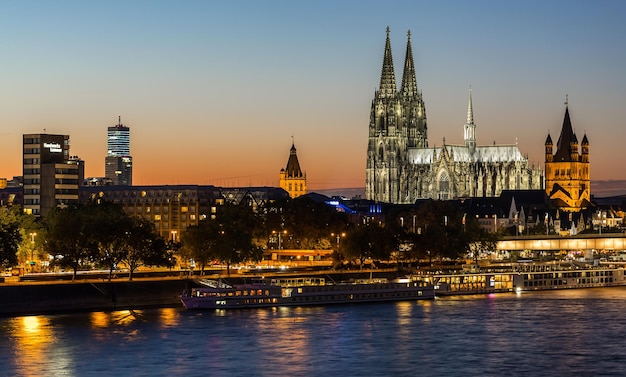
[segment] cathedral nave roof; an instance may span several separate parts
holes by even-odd
[[[454,145],[445,145],[447,152],[455,162],[469,162],[473,163],[478,162],[488,163],[523,161],[525,160],[517,145],[504,145],[482,146],[477,146],[474,153],[470,153],[470,149],[466,146]],[[408,157],[411,164],[432,164],[434,155],[439,160],[444,147],[434,147],[432,148],[409,148],[408,153]]]

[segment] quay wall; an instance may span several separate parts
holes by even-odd
[[[63,313],[81,311],[136,309],[151,307],[161,307],[182,305],[180,301],[180,295],[184,289],[189,289],[192,283],[190,279],[177,279],[140,280],[132,281],[89,281],[67,282],[26,283],[16,284],[0,284],[0,316]]]
[[[90,279],[73,281],[55,280],[47,280],[37,281],[16,279],[14,283],[6,279],[4,283],[0,283],[0,316],[65,313],[84,311],[99,311],[148,308],[149,307],[182,307],[180,296],[183,290],[190,291],[192,287],[197,286],[192,277],[188,276],[182,277],[141,278],[131,281],[120,279],[110,281],[103,279]],[[317,276],[324,277],[328,280],[343,281],[353,279],[366,279],[370,277],[385,277],[392,278],[398,275],[395,269],[380,269],[375,271],[311,272],[295,274],[284,273],[264,274],[264,277]],[[239,284],[251,281],[261,276],[233,274],[222,278],[229,284]],[[215,274],[202,277],[216,280],[221,276]],[[203,278],[196,275],[195,278]]]

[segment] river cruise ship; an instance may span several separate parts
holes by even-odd
[[[317,305],[371,302],[400,301],[431,299],[435,298],[434,289],[432,285],[407,279],[391,282],[381,279],[372,280],[368,279],[344,283],[327,282],[324,278],[313,277],[309,278],[296,278],[262,279],[249,284],[245,284],[230,286],[218,281],[205,280],[200,282],[206,286],[191,289],[190,293],[184,293],[181,297],[183,305],[188,309],[222,309]]]
[[[441,296],[448,295],[530,291],[540,290],[569,289],[620,286],[626,285],[626,278],[625,269],[621,266],[589,266],[585,264],[529,263],[519,263],[513,266],[509,266],[497,269],[492,266],[471,272],[444,274],[417,275],[412,279],[433,284],[436,290],[436,294]]]

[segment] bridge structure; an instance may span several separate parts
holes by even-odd
[[[586,234],[574,236],[530,236],[506,237],[497,243],[497,247],[498,251],[522,251],[526,250],[537,251],[564,251],[568,252],[573,251],[581,251],[581,252],[593,250],[601,252],[626,251],[626,233],[609,233],[607,234]]]

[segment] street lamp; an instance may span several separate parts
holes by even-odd
[[[280,231],[272,231],[273,234],[277,234],[278,236],[278,245],[277,258],[279,264],[280,262],[280,251],[282,247],[282,238],[281,238],[283,234],[285,235],[287,234],[287,230],[283,230],[282,232]]]
[[[337,249],[339,249],[340,242],[340,238],[345,237],[345,233],[340,233],[334,234],[336,233],[331,233],[331,236],[336,236],[337,244]]]
[[[32,266],[34,266],[34,256],[35,242],[35,238],[37,234],[36,232],[31,232],[29,234],[31,238],[31,252],[30,265],[32,270]]]

